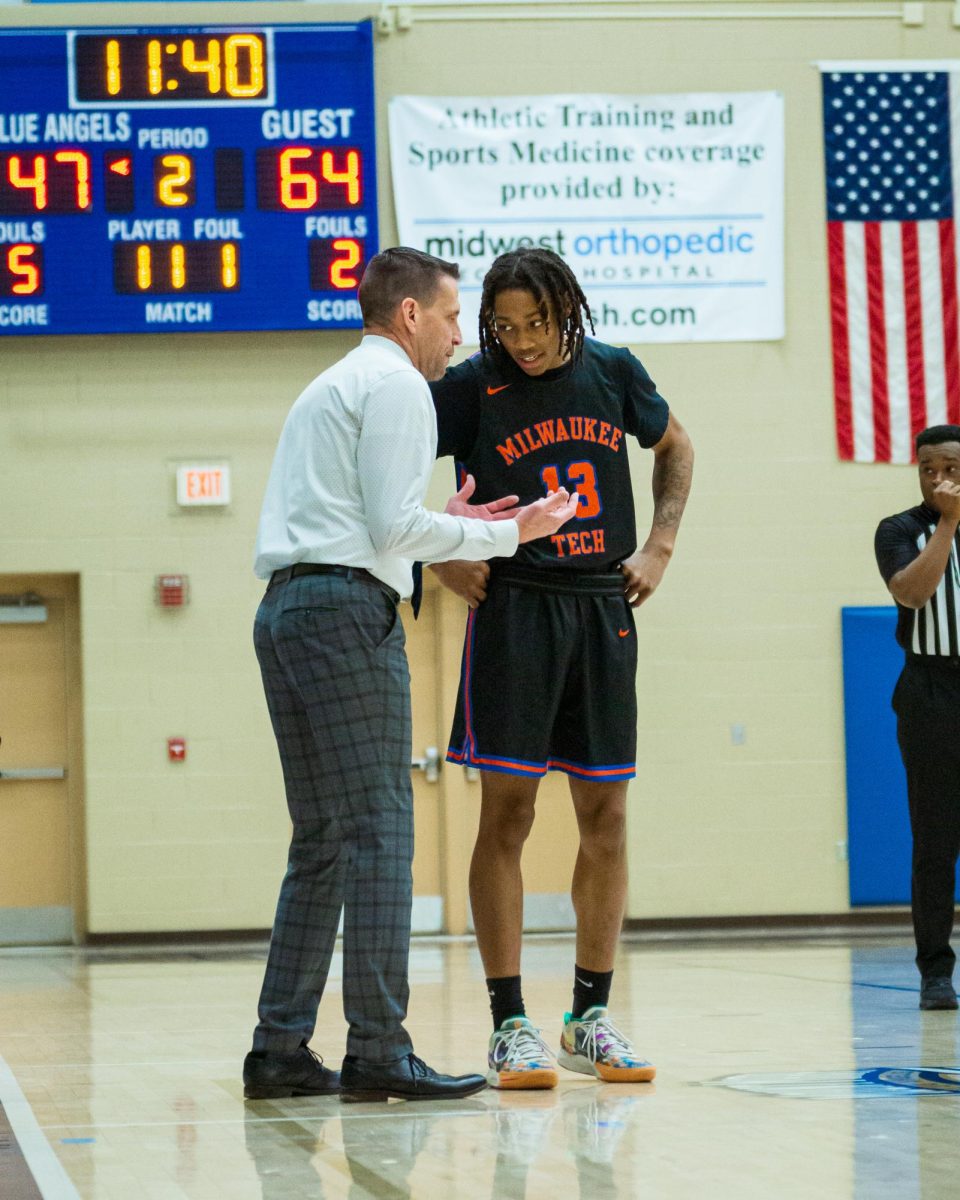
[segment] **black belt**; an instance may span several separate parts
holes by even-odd
[[[623,595],[625,591],[625,579],[620,571],[598,572],[529,567],[521,564],[491,566],[490,582],[504,583],[528,590],[568,594],[605,595]]]
[[[376,587],[391,599],[394,604],[399,604],[400,600],[399,594],[364,568],[332,564],[298,563],[272,572],[269,583],[270,587],[285,583],[296,577],[311,575],[334,575],[346,578],[348,582],[353,579]]]
[[[939,669],[944,669],[956,671],[960,671],[960,657],[940,655],[922,655],[906,653],[906,663],[910,665],[917,665]]]

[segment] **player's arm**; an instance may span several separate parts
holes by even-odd
[[[655,458],[652,480],[654,508],[651,530],[643,546],[620,565],[625,578],[625,593],[631,606],[638,607],[655,591],[661,580],[672,555],[680,522],[691,486],[694,455],[692,444],[687,433],[671,413],[663,437],[652,447]]]
[[[487,561],[452,560],[447,562],[429,564],[430,568],[440,581],[442,585],[465,601],[470,608],[477,608],[486,598],[490,569]]]
[[[944,480],[935,490],[941,515],[933,534],[916,557],[887,580],[888,590],[898,603],[912,609],[920,609],[930,600],[940,583],[948,565],[956,531],[960,522],[960,484]]]

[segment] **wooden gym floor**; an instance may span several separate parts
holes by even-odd
[[[265,952],[263,945],[153,950],[0,950],[0,1196],[5,1200],[369,1200],[935,1200],[955,1200],[960,1193],[960,1041],[957,1013],[920,1013],[911,944],[906,938],[623,942],[611,1012],[660,1072],[654,1084],[615,1086],[563,1072],[556,1092],[485,1092],[461,1102],[341,1106],[336,1097],[244,1103],[240,1073],[252,1026]],[[456,1072],[482,1069],[490,1027],[481,965],[472,940],[417,940],[412,948],[410,1028],[417,1052],[435,1067]],[[555,1048],[572,981],[572,938],[558,935],[525,940],[524,981],[528,1012]],[[338,1065],[344,1038],[336,963],[313,1046]]]

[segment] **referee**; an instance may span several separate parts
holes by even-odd
[[[958,1009],[952,978],[955,956],[950,944],[954,918],[956,865],[960,848],[960,543],[957,532],[960,521],[960,425],[937,425],[920,432],[915,441],[923,503],[880,522],[874,539],[878,567],[898,608],[897,640],[905,652],[905,664],[894,691],[892,703],[898,719],[898,740],[907,776],[909,807],[913,840],[912,871],[912,914],[917,951],[916,962],[921,975],[920,1009]]]

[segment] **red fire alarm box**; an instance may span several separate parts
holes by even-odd
[[[185,761],[186,755],[186,741],[184,737],[169,737],[167,740],[168,756],[169,760],[176,762]]]
[[[176,575],[157,575],[155,581],[155,595],[157,605],[162,608],[173,608],[185,606],[188,599],[188,576],[178,574]]]

